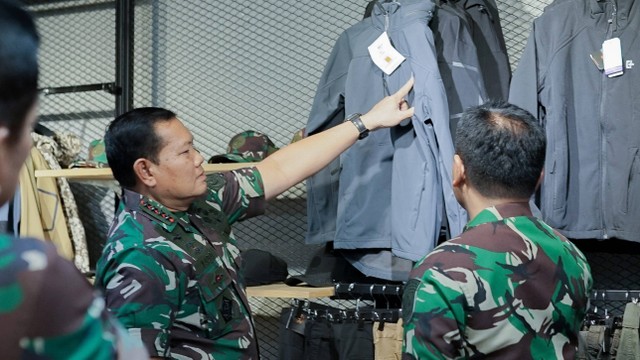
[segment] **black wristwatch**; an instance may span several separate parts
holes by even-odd
[[[358,140],[363,139],[367,137],[369,133],[369,129],[367,129],[361,119],[362,114],[358,113],[354,113],[346,118],[344,122],[349,121],[355,126],[359,133]]]

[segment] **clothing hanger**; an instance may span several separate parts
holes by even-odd
[[[53,138],[55,136],[55,132],[54,132],[42,124],[41,123],[37,123],[34,128],[34,132],[38,133],[37,134]]]

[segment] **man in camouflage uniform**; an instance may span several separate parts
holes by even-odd
[[[194,147],[192,134],[172,112],[158,108],[142,108],[133,110],[115,119],[108,128],[105,139],[108,162],[123,189],[122,203],[110,228],[106,245],[97,266],[96,285],[104,291],[107,306],[121,321],[129,331],[143,342],[152,356],[183,359],[259,359],[256,334],[244,286],[240,254],[231,226],[234,222],[264,213],[265,201],[276,196],[322,168],[361,137],[362,126],[371,129],[393,126],[414,113],[403,99],[413,84],[411,79],[399,92],[382,100],[370,112],[355,119],[353,124],[345,123],[291,145],[270,155],[253,167],[213,175],[207,184],[202,166],[204,159]]]
[[[541,178],[546,144],[543,130],[531,114],[515,106],[502,102],[493,102],[467,110],[457,126],[453,178],[454,191],[458,200],[467,210],[471,220],[461,235],[440,245],[418,263],[412,271],[403,296],[404,339],[403,344],[403,359],[454,359],[459,358],[534,359],[574,359],[577,350],[579,329],[585,313],[592,282],[589,266],[584,256],[572,243],[532,214],[528,202]]]
[[[39,240],[14,237],[0,233],[0,359],[105,359],[149,359],[141,343],[136,343],[107,311],[103,299],[96,296],[92,287],[72,263],[58,255],[54,246]],[[36,123],[38,93],[37,89],[38,71],[37,56],[38,38],[34,22],[30,15],[17,5],[6,0],[0,0],[0,206],[13,199],[18,180],[18,174],[32,147],[31,132]]]

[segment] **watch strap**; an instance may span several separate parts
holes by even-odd
[[[356,113],[351,115],[345,120],[349,121],[355,126],[359,133],[358,140],[363,139],[368,136],[369,132],[369,131],[364,124],[361,119],[362,114],[358,113]]]

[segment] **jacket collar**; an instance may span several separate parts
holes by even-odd
[[[397,1],[379,1],[373,8],[371,15],[370,20],[374,26],[383,30],[393,30],[401,28],[415,21],[420,21],[428,24],[432,17],[435,9],[435,3],[430,0],[401,0]]]

